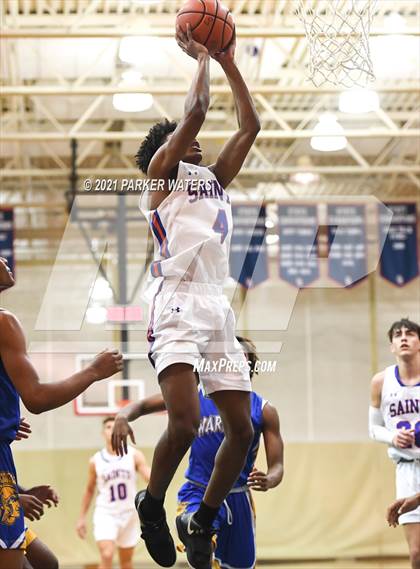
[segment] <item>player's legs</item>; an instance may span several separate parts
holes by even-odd
[[[162,566],[169,567],[176,563],[176,553],[175,546],[168,527],[163,506],[166,491],[183,457],[187,451],[198,430],[200,414],[196,377],[192,365],[183,363],[173,363],[159,373],[159,380],[168,413],[168,426],[159,441],[154,453],[150,478],[147,490],[139,492],[136,497],[135,504],[139,516],[142,531],[141,536],[145,541],[148,552],[155,561]]]
[[[134,553],[135,548],[134,547],[128,548],[121,548],[121,546],[118,550],[119,555],[120,569],[133,569],[133,561],[132,561]]]
[[[148,486],[148,491],[155,500],[163,502],[166,491],[182,459],[189,448],[197,432],[200,418],[196,376],[191,365],[179,363],[168,367],[160,373],[159,380],[162,393],[168,413],[168,426],[156,446],[153,458],[150,478]],[[147,518],[155,518],[161,515],[161,511],[157,511],[157,505],[149,502],[146,497],[142,504],[142,510]]]
[[[100,553],[101,561],[99,569],[112,569],[112,564],[115,548],[115,542],[110,540],[102,540],[97,542],[98,548]]]
[[[27,569],[26,561],[28,563],[28,567],[35,569],[58,569],[59,565],[58,560],[49,548],[37,537],[27,548],[24,566],[24,569]]]
[[[420,523],[411,523],[403,525],[404,530],[407,541],[409,546],[410,558],[412,569],[420,569]]]
[[[233,486],[244,466],[249,449],[252,442],[254,433],[250,413],[250,393],[243,391],[219,391],[211,394],[211,397],[218,409],[223,422],[225,437],[216,455],[214,468],[203,500],[206,505],[212,508],[219,508]]]
[[[23,561],[24,555],[23,550],[0,550],[0,567],[10,569],[23,569]]]

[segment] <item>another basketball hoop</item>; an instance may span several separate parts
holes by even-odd
[[[375,7],[377,0],[330,0],[318,2],[311,0],[298,0],[299,4],[297,13],[304,25],[310,51],[310,73],[309,78],[317,87],[326,82],[350,88],[357,85],[363,87],[375,79],[369,48],[369,35]]]

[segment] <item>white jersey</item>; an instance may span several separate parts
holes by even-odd
[[[143,194],[140,203],[140,208],[148,220],[154,237],[155,249],[154,261],[151,266],[152,277],[166,277],[222,286],[228,275],[229,251],[232,232],[232,216],[230,198],[218,182],[215,176],[208,168],[185,163],[180,160],[176,180],[170,181],[172,190],[155,211],[147,209],[147,193]]]
[[[385,369],[381,398],[381,410],[386,428],[392,431],[403,428],[415,430],[415,442],[413,448],[403,449],[397,448],[390,446],[388,452],[389,456],[397,462],[401,457],[407,460],[420,459],[420,382],[412,386],[407,386],[402,383],[397,365],[392,365]]]
[[[134,502],[136,491],[136,484],[137,474],[135,466],[135,449],[129,446],[127,454],[121,457],[108,453],[105,448],[97,452],[93,457],[96,471],[97,481],[97,489],[96,508],[102,508],[113,514],[121,514],[130,510],[134,509]]]

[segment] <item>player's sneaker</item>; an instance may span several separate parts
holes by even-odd
[[[194,569],[211,569],[212,565],[213,551],[213,539],[214,530],[204,528],[194,519],[193,514],[184,513],[176,517],[176,524],[179,537],[186,549],[187,559],[190,566]]]
[[[146,490],[139,491],[135,498],[135,506],[140,520],[141,530],[141,537],[145,542],[147,550],[155,562],[164,567],[172,567],[176,562],[176,551],[173,539],[170,533],[166,520],[165,510],[163,510],[163,516],[157,521],[149,521],[145,519],[140,509],[140,505],[146,495]]]

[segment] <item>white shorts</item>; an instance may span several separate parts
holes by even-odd
[[[93,528],[95,541],[114,541],[119,548],[131,548],[136,546],[139,540],[140,532],[140,526],[136,510],[131,510],[116,514],[103,508],[96,508],[94,512],[93,521]]]
[[[410,497],[420,492],[420,458],[412,462],[398,462],[396,469],[396,485],[397,499]],[[399,518],[399,525],[415,523],[420,523],[420,506],[417,509],[402,515]]]
[[[239,342],[235,338],[235,317],[232,309],[220,286],[187,282],[179,283],[164,279],[153,301],[148,336],[150,343],[149,358],[155,368],[158,375],[167,367],[176,363],[184,363],[191,364],[199,374],[200,381],[206,394],[224,390],[252,391],[248,362]]]

